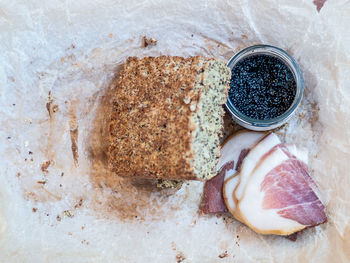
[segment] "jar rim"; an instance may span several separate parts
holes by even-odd
[[[284,124],[292,115],[296,110],[300,103],[303,95],[303,81],[302,74],[298,65],[292,56],[282,49],[274,46],[261,44],[248,47],[242,50],[236,54],[231,58],[227,64],[228,67],[230,67],[231,71],[238,62],[247,57],[254,55],[262,54],[276,57],[280,59],[291,71],[295,80],[296,84],[296,93],[293,101],[290,107],[282,114],[274,118],[265,120],[254,119],[247,116],[237,110],[232,103],[228,97],[228,99],[225,105],[228,110],[236,121],[244,127],[255,130],[268,130],[276,128]]]

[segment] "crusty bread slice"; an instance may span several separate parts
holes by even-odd
[[[130,177],[184,180],[189,179],[206,180],[214,176],[216,172],[216,164],[219,157],[219,137],[222,129],[224,110],[222,106],[227,98],[231,73],[224,63],[218,60],[198,57],[188,57],[190,58],[162,56],[160,57],[148,57],[141,59],[133,57],[128,59],[116,83],[110,125],[109,161],[111,168],[117,175]]]

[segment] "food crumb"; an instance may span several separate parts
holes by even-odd
[[[179,252],[176,256],[177,263],[183,262],[185,259],[185,257],[183,253],[181,252]]]
[[[111,32],[109,35],[110,38],[113,38],[113,34]]]
[[[20,175],[22,174],[18,172],[16,175],[18,177],[22,176]]]
[[[144,48],[148,46],[147,40],[146,36],[143,36],[142,39],[142,47],[144,47]]]
[[[247,39],[248,38],[247,35],[243,34],[241,35],[242,39]]]
[[[47,170],[51,163],[51,161],[49,160],[44,162],[40,165],[42,172],[47,173],[48,171]]]
[[[149,44],[152,45],[156,45],[158,41],[154,38],[151,37],[149,40]]]
[[[58,106],[56,103],[54,106],[53,104],[52,111],[54,113],[58,111]]]
[[[49,91],[46,105],[46,108],[49,114],[50,119],[51,117],[51,104],[53,101],[53,96],[51,95],[51,91]]]
[[[77,204],[73,207],[76,209],[82,206],[83,202],[83,199],[80,199],[78,203],[79,204]]]
[[[61,221],[61,219],[60,215],[57,215],[56,218],[57,221]]]
[[[68,232],[68,235],[72,235],[72,232]]]
[[[225,251],[218,256],[220,258],[224,258],[229,256],[227,251]]]
[[[48,181],[44,179],[42,180],[38,180],[37,183],[45,185],[47,182]]]
[[[63,215],[67,217],[72,218],[74,217],[74,212],[70,210],[65,210],[64,212],[63,210]]]
[[[148,37],[144,36],[142,38],[142,47],[144,47],[144,48],[150,45],[151,46],[152,46],[156,45],[158,41],[154,38],[152,37],[148,39],[146,38]]]
[[[82,226],[81,229],[84,230],[85,228],[85,226]]]
[[[37,212],[38,209],[36,208],[32,208],[32,212],[35,212],[33,213]]]

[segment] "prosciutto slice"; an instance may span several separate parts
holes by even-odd
[[[214,177],[207,181],[204,186],[203,194],[202,198],[201,209],[205,214],[214,213],[226,212],[228,211],[222,195],[222,186],[224,182],[226,172],[230,170],[234,169],[234,161],[232,161],[227,163],[221,168],[219,173]]]
[[[236,200],[237,204],[236,213],[239,213],[239,220],[242,221],[258,233],[267,234],[271,234],[288,235],[308,227],[319,225],[327,221],[323,205],[314,190],[316,186],[308,173],[306,164],[288,151],[288,147],[282,144],[274,146],[263,155],[261,160],[256,165],[247,179],[240,199]]]

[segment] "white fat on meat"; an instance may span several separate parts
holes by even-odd
[[[222,146],[221,151],[221,156],[219,159],[217,166],[218,172],[226,163],[234,161],[234,167],[236,167],[240,154],[243,149],[249,149],[257,143],[266,134],[262,132],[258,132],[243,130],[245,131],[240,131],[229,137]],[[225,178],[226,179],[236,172],[234,168]]]
[[[224,199],[226,203],[228,210],[233,214],[236,210],[236,205],[235,201],[232,196],[232,194],[234,191],[239,181],[239,176],[235,175],[236,176],[232,176],[227,180],[226,180],[223,187],[223,191]]]
[[[241,198],[236,209],[238,210],[245,223],[254,230],[259,233],[278,234],[287,235],[302,230],[305,226],[293,220],[281,216],[277,213],[278,209],[263,209],[264,192],[261,190],[261,186],[266,175],[274,168],[284,163],[284,162],[290,158],[277,146],[274,150],[265,157],[264,161],[257,166],[252,173],[249,179],[249,183],[246,185],[244,193]]]
[[[280,139],[273,133],[269,133],[271,134],[266,135],[263,140],[262,140],[252,148],[248,154],[242,162],[242,166],[239,173],[240,179],[239,183],[234,193],[237,200],[240,200],[242,197],[247,183],[250,175],[253,171],[264,155],[268,153],[272,148],[281,143]]]
[[[233,176],[232,176],[225,181],[223,187],[223,195],[225,202],[227,208],[232,215],[239,221],[243,223],[245,223],[244,222],[240,215],[237,211],[236,207],[236,203],[233,197],[233,194],[236,187],[239,182],[239,176],[235,175]]]
[[[297,157],[297,159],[301,161],[306,164],[308,164],[308,151],[305,149],[298,149],[295,144],[287,144],[284,146],[286,146],[290,154],[291,154]]]

